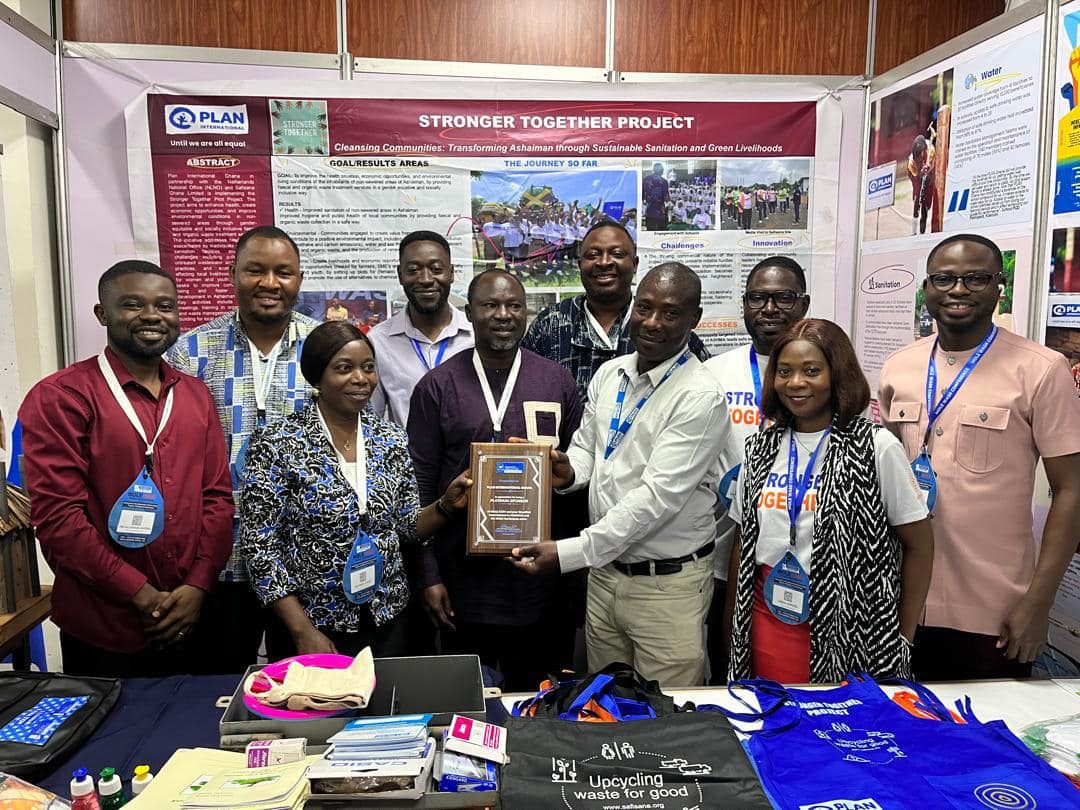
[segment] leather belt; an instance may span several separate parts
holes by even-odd
[[[667,575],[682,572],[683,564],[699,560],[711,554],[715,548],[715,541],[711,541],[690,554],[676,558],[653,561],[649,560],[630,563],[625,563],[616,561],[612,562],[613,567],[622,574],[630,576]]]

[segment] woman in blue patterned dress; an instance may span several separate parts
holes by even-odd
[[[401,542],[420,542],[440,530],[451,513],[464,507],[471,482],[465,472],[452,482],[440,499],[421,510],[405,431],[375,415],[367,405],[378,380],[373,347],[363,332],[347,322],[327,322],[313,330],[305,341],[300,370],[315,390],[313,401],[303,411],[274,422],[255,435],[248,451],[240,507],[239,549],[248,564],[254,590],[276,617],[267,634],[267,651],[271,662],[297,653],[338,652],[353,655],[369,644],[378,656],[403,655],[404,633],[400,618],[410,597],[400,549]],[[377,549],[382,565],[371,565],[372,552],[364,547]]]

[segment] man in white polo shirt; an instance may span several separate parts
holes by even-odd
[[[727,663],[721,631],[725,587],[735,524],[727,515],[744,455],[744,446],[747,439],[762,426],[761,403],[761,379],[776,339],[807,313],[809,305],[804,269],[789,257],[773,256],[762,260],[752,268],[747,277],[743,299],[743,315],[750,342],[708,360],[704,368],[712,373],[725,393],[731,425],[730,440],[721,455],[719,495],[723,512],[717,523],[717,549],[714,555],[716,584],[709,619],[708,650],[713,684],[726,681]]]
[[[699,277],[682,263],[669,262],[652,269],[639,284],[631,310],[630,329],[637,351],[603,364],[591,381],[585,414],[566,454],[552,450],[552,483],[571,491],[590,485],[589,511],[592,524],[577,537],[514,549],[517,567],[537,574],[590,568],[586,616],[586,639],[589,669],[594,672],[615,661],[628,662],[646,677],[672,687],[702,684],[705,668],[703,625],[713,591],[714,510],[719,458],[730,432],[725,395],[688,347],[689,335],[701,316]]]

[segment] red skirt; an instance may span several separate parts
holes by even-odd
[[[754,599],[751,632],[751,663],[753,676],[788,684],[804,684],[810,682],[810,623],[806,622],[798,625],[790,625],[780,621],[769,610],[764,599],[764,583],[773,568],[763,565],[758,566],[754,587]]]

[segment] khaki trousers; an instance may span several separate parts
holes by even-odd
[[[657,680],[663,687],[686,687],[703,685],[705,673],[705,653],[703,626],[713,594],[713,559],[709,556],[684,564],[680,573],[654,576],[627,576],[610,565],[591,570],[589,575],[586,611],[586,640],[589,670],[595,673],[611,662],[621,661],[631,665],[647,678]]]

